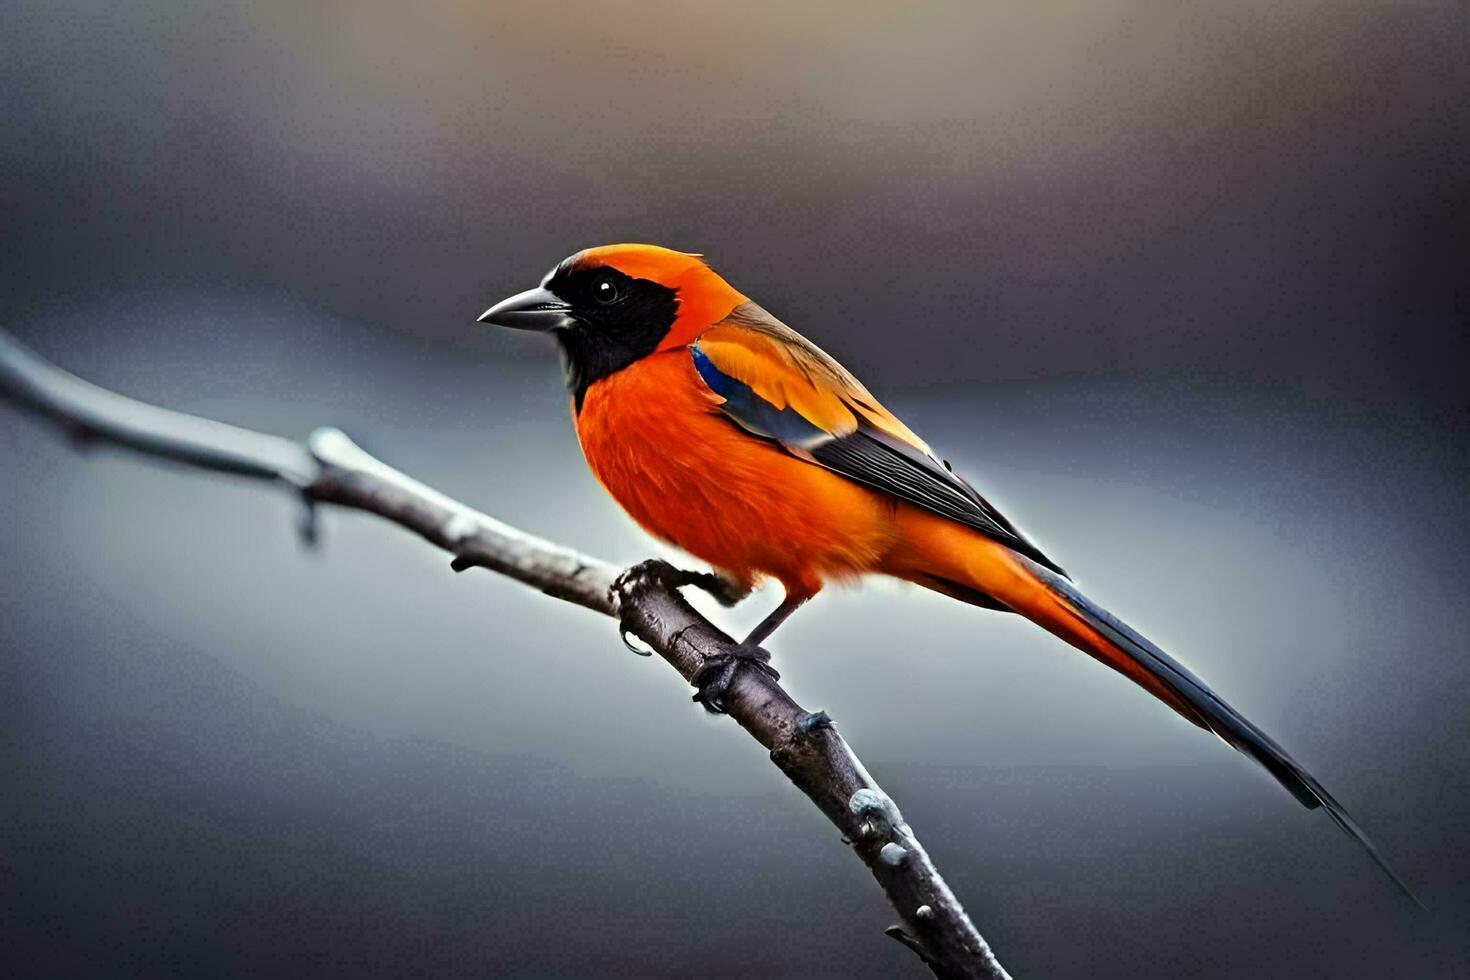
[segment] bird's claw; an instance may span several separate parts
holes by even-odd
[[[749,595],[752,590],[749,586],[742,585],[713,572],[697,572],[685,570],[681,572],[684,580],[679,584],[697,587],[708,594],[725,607],[733,607]]]
[[[637,563],[620,574],[611,587],[610,594],[621,620],[623,642],[633,652],[646,656],[650,652],[633,645],[628,638],[632,633],[626,611],[641,593],[653,586],[671,590],[692,586],[702,589],[727,607],[748,595],[751,590],[716,573],[680,569],[663,560],[654,558]],[[754,642],[729,645],[724,652],[706,658],[690,680],[697,692],[692,699],[712,713],[724,713],[725,698],[731,683],[742,668],[756,669],[776,681],[780,674],[769,665],[770,653]]]
[[[696,571],[678,568],[666,561],[654,558],[639,562],[623,572],[611,587],[615,598],[630,595],[639,588],[654,582],[668,589],[675,590],[691,586],[699,588],[727,607],[733,606],[750,594],[751,588],[732,581],[717,573]]]
[[[725,699],[730,685],[741,668],[757,670],[774,680],[779,680],[780,674],[769,664],[770,653],[758,645],[741,643],[730,647],[726,652],[707,657],[691,678],[691,684],[698,689],[692,700],[703,705],[708,712],[718,714],[725,712]]]

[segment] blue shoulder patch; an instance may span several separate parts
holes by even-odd
[[[759,396],[752,388],[736,378],[721,371],[696,343],[689,346],[694,365],[704,383],[715,393],[726,399],[722,409],[739,425],[754,434],[805,448],[830,438],[831,434],[811,422],[791,407],[779,409]]]

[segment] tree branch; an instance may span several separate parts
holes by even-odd
[[[480,565],[556,597],[616,618],[688,680],[707,658],[731,651],[734,641],[694,610],[679,593],[680,573],[662,561],[649,561],[626,570],[518,530],[458,502],[375,459],[335,428],[317,429],[304,444],[152,406],[90,384],[46,362],[0,330],[0,393],[56,421],[78,441],[111,443],[200,467],[280,482],[301,495],[311,516],[317,501],[370,512],[409,529],[452,555],[456,571]],[[823,712],[807,713],[773,678],[758,670],[738,671],[723,701],[727,713],[768,751],[773,762],[836,826],[879,883],[904,923],[886,932],[916,952],[937,976],[996,979],[1008,977],[892,801],[877,784]],[[314,536],[315,519],[306,520],[302,533]]]

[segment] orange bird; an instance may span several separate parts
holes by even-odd
[[[1018,613],[1132,680],[1187,719],[1261,764],[1306,807],[1322,807],[1408,893],[1341,805],[1285,751],[1178,662],[1080,592],[1063,571],[833,358],[729,285],[699,257],[651,245],[621,244],[585,249],[560,262],[536,287],[497,304],[480,317],[482,323],[555,333],[564,355],[573,421],[586,461],[607,491],[648,532],[715,566],[732,602],[767,577],[780,581],[786,596],[730,657],[716,658],[694,679],[705,707],[716,711],[734,670],[742,665],[768,670],[762,643],[788,616],[830,582],[874,573],[897,577],[978,606]],[[708,582],[709,576],[689,575],[686,583]]]

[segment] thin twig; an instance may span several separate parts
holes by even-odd
[[[163,409],[99,388],[55,367],[0,331],[0,392],[57,422],[76,439],[114,444],[208,469],[279,481],[301,495],[311,515],[317,501],[371,512],[409,529],[453,555],[453,568],[486,567],[559,598],[613,617],[689,680],[708,658],[732,651],[734,641],[694,610],[678,592],[679,574],[665,562],[649,561],[626,570],[523,532],[458,502],[375,459],[335,428],[316,429],[305,444]],[[918,954],[937,976],[997,979],[1008,976],[938,872],[916,835],[823,712],[808,713],[767,673],[749,669],[736,674],[722,703],[727,713],[768,751],[774,764],[821,809],[871,871],[903,921],[887,932]],[[315,522],[308,518],[302,533],[313,535]]]

